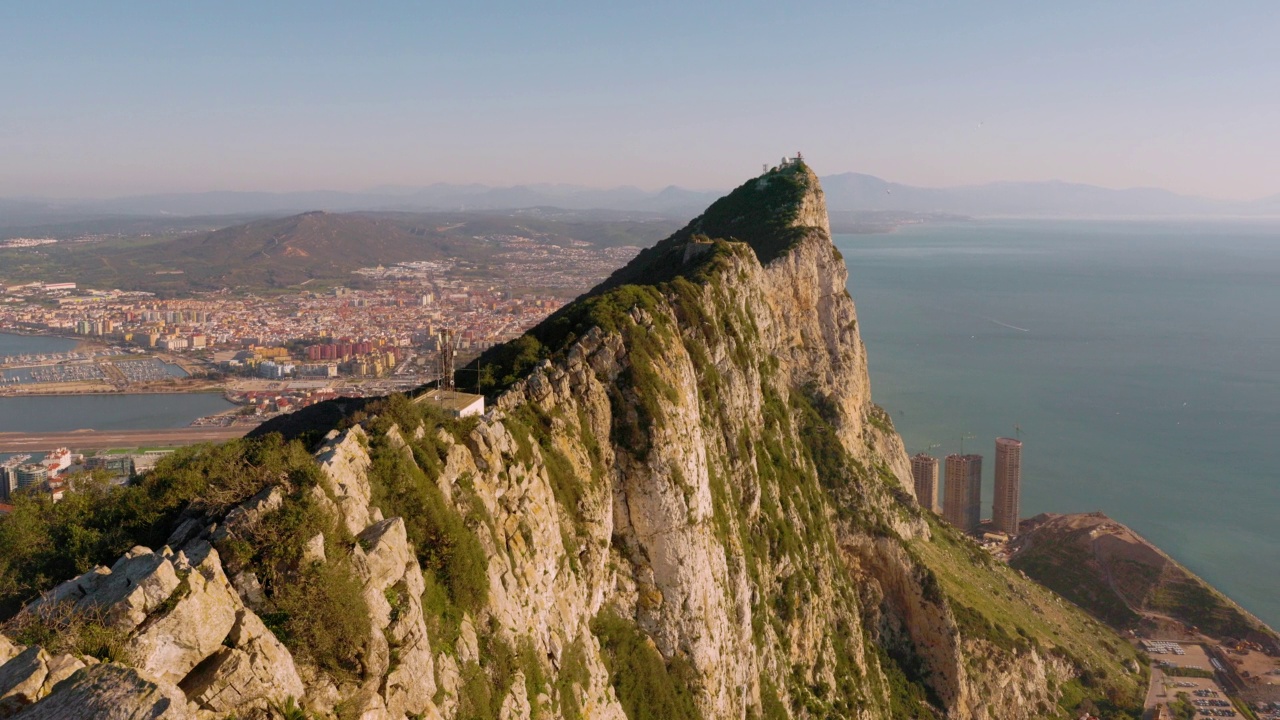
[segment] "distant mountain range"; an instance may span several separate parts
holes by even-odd
[[[542,184],[495,187],[476,185],[437,184],[421,188],[385,187],[363,192],[318,191],[285,193],[251,192],[214,192],[147,195],[98,200],[0,199],[0,228],[73,223],[111,217],[186,217],[228,215],[283,215],[315,210],[336,212],[367,211],[488,210],[542,207],[572,210],[611,210],[687,219],[720,195],[722,191],[697,191],[671,186],[655,192],[626,186],[602,190],[572,185]],[[946,213],[973,216],[1058,217],[1100,217],[1259,216],[1280,215],[1280,195],[1252,201],[1224,201],[1178,194],[1157,188],[1114,189],[1058,181],[1036,182],[1005,182],[945,188],[914,187],[859,173],[843,173],[822,178],[830,210],[838,212],[873,212]]]
[[[409,261],[454,259],[469,262],[481,271],[496,264],[502,246],[482,240],[491,236],[523,235],[551,245],[590,245],[599,248],[649,245],[679,228],[681,221],[660,218],[632,219],[613,211],[517,210],[513,211],[363,212],[337,213],[314,211],[283,217],[266,217],[205,230],[196,226],[213,218],[206,216],[181,232],[160,231],[93,242],[63,242],[39,247],[38,251],[22,249],[0,250],[0,276],[10,280],[72,281],[88,286],[152,291],[168,298],[194,291],[227,288],[256,291],[335,283],[360,283],[350,273],[359,268]],[[131,219],[123,230],[145,228],[147,222]],[[162,219],[151,223],[159,227],[170,221]]]
[[[1157,188],[1110,189],[1096,186],[1058,181],[1034,182],[1003,182],[945,188],[924,188],[889,182],[877,177],[855,173],[846,173],[822,178],[829,207],[836,210],[861,211],[895,211],[957,213],[973,216],[1051,217],[1104,217],[1255,216],[1280,215],[1280,195],[1253,201],[1224,201],[1178,194]]]

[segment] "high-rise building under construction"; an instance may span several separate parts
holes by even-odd
[[[939,459],[922,452],[912,457],[911,464],[915,493],[920,506],[936,513],[939,511],[938,500]]]
[[[964,531],[969,532],[976,530],[981,519],[981,475],[982,456],[975,454],[951,454],[946,457],[944,501],[943,516],[948,522]]]
[[[995,439],[994,493],[992,523],[995,530],[1012,536],[1018,534],[1019,518],[1022,442],[1016,439],[1004,437]]]

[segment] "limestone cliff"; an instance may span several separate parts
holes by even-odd
[[[347,416],[313,450],[316,471],[239,458],[234,480],[220,479],[166,522],[164,548],[135,547],[114,563],[68,580],[26,608],[8,627],[28,648],[0,639],[0,716],[58,717],[71,702],[112,706],[102,717],[267,717],[294,702],[320,716],[375,718],[975,718],[1067,717],[1082,701],[1119,718],[1139,696],[1142,670],[1126,643],[942,525],[914,503],[903,444],[871,399],[866,360],[843,260],[833,245],[818,178],[798,161],[753,179],[522,339],[489,353],[463,376],[491,395],[495,408],[481,420],[453,421],[426,404],[393,397]],[[192,453],[158,469],[146,497],[171,497],[200,459]],[[358,647],[330,647],[304,616],[335,604],[360,611],[326,616],[335,634],[361,639]],[[73,625],[115,638],[109,663],[99,663],[91,644],[64,641]],[[33,641],[62,637],[55,657]],[[311,603],[296,601],[297,583],[306,583]]]

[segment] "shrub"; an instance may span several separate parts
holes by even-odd
[[[692,666],[681,657],[666,661],[634,622],[623,618],[610,609],[606,609],[592,621],[591,627],[601,644],[605,663],[610,673],[610,680],[629,720],[675,720],[701,718],[692,687],[696,677]]]
[[[590,678],[583,639],[579,637],[562,654],[560,666],[555,685],[560,714],[566,720],[582,720],[582,707],[574,686],[587,691]]]
[[[107,627],[101,610],[96,608],[76,609],[73,603],[63,602],[24,611],[9,620],[3,627],[4,633],[21,645],[39,645],[52,655],[67,653],[79,656],[90,656],[106,662],[127,662],[129,658],[127,647],[127,632]]]
[[[276,632],[290,649],[308,656],[321,667],[335,674],[354,675],[369,639],[368,607],[362,593],[362,586],[346,564],[330,561],[307,568],[272,588],[271,601],[277,611],[273,618]]]
[[[437,470],[439,461],[434,446],[434,428],[430,428],[421,441],[414,440],[414,457],[423,459],[421,463],[409,459],[402,449],[394,448],[382,433],[374,433],[370,452],[372,463],[369,473],[373,494],[372,501],[387,517],[401,517],[405,520],[407,537],[414,546],[424,571],[435,575],[453,603],[468,611],[476,612],[486,603],[488,590],[487,557],[479,540],[458,511],[448,503],[438,485],[424,473],[419,465],[435,459]],[[417,423],[401,427],[414,428]]]
[[[73,478],[75,490],[55,504],[45,495],[21,493],[14,500],[14,512],[0,520],[0,618],[10,617],[44,590],[100,565],[111,565],[117,557],[135,545],[160,548],[184,512],[195,515],[216,514],[251,497],[269,484],[286,483],[298,489],[317,483],[320,472],[309,452],[298,442],[285,443],[277,434],[259,438],[234,440],[218,445],[202,445],[182,449],[161,461],[155,469],[135,484],[118,489],[96,475],[80,475]]]

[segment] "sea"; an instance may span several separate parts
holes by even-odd
[[[874,400],[888,411],[911,453],[976,452],[993,459],[995,437],[1016,436],[1023,440],[1022,515],[1100,511],[1130,526],[1272,626],[1280,629],[1280,221],[1105,221],[991,220],[906,226],[891,234],[836,236],[835,242],[845,258],[868,357]],[[984,463],[984,517],[990,514],[992,461]]]

